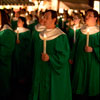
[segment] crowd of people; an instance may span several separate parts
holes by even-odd
[[[4,10],[0,10],[0,100],[86,100],[99,100],[100,94],[100,36],[100,17],[97,11],[92,9],[87,10],[84,16],[81,12],[73,12],[71,16],[66,12],[60,15],[55,11],[51,10],[47,10],[44,12],[40,12],[39,16],[34,13],[29,13],[23,9],[19,11],[15,12],[11,12],[5,8]]]

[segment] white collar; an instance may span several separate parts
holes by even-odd
[[[21,17],[26,17],[26,14],[20,14]]]
[[[35,27],[36,31],[40,32],[46,30],[46,27],[40,24],[39,24],[35,25]]]
[[[44,35],[44,33],[47,37],[46,41],[47,40],[52,40],[63,34],[65,34],[63,31],[58,28],[53,28],[55,29],[48,29],[44,31],[39,34],[40,37],[43,41]]]
[[[72,29],[77,28],[75,29],[80,29],[83,25],[84,24],[78,24],[71,26]]]
[[[17,17],[13,17],[12,21],[13,20],[14,21],[18,21],[18,18]]]
[[[90,35],[93,34],[100,32],[100,27],[96,25],[97,26],[92,26],[90,27],[85,25],[85,27],[84,25],[81,29],[81,31],[83,34],[87,34],[87,30],[89,29],[89,33]]]
[[[2,31],[8,29],[12,30],[12,29],[9,25],[5,24],[1,30]]]
[[[33,24],[35,21],[36,20],[33,21],[32,19],[31,21],[27,21],[27,25]]]
[[[22,27],[16,27],[18,28],[14,31],[16,32],[19,31],[17,32],[22,33],[28,31],[29,31],[29,29]]]

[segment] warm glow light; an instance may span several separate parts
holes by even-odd
[[[0,9],[3,9],[5,7],[1,6],[0,5]]]
[[[51,0],[51,4],[52,10],[56,10],[57,12],[58,0]]]
[[[64,22],[64,18],[62,18],[63,23]]]
[[[94,9],[99,12],[97,13],[100,13],[100,1],[94,1]]]
[[[89,32],[89,29],[87,29],[87,32]]]
[[[60,18],[60,16],[57,16],[58,21]]]
[[[29,0],[29,2],[32,2],[32,0]]]
[[[71,15],[73,11],[72,9],[69,9],[68,12],[69,15]]]
[[[64,12],[63,8],[60,8],[59,11],[59,13],[64,13]]]
[[[43,7],[43,1],[41,1],[39,5],[39,12]]]
[[[9,5],[5,6],[5,8],[10,9],[11,7],[12,6]]]
[[[45,33],[44,36],[45,40],[47,37]]]
[[[76,13],[78,13],[78,11],[76,10],[73,11]]]
[[[33,11],[33,6],[28,6],[27,9],[29,12]]]
[[[76,27],[74,25],[74,31],[76,31]]]

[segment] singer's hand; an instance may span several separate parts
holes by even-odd
[[[16,40],[16,44],[20,44],[20,40]]]
[[[42,53],[42,61],[46,61],[44,62],[49,61],[49,57],[48,54],[46,54]]]
[[[69,63],[72,64],[73,64],[73,60],[69,59]]]
[[[93,52],[93,48],[89,46],[85,46],[85,52],[89,52],[87,53],[92,52]]]

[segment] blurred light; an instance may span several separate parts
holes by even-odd
[[[71,15],[73,11],[72,9],[69,9],[68,12],[69,15]]]
[[[52,9],[57,11],[58,1],[59,0],[51,0],[51,3]]]
[[[5,6],[5,8],[10,9],[11,7],[12,6],[9,5]]]
[[[27,11],[25,15],[28,16],[28,12]]]
[[[32,6],[28,6],[27,9],[30,13],[33,9],[33,7]]]
[[[1,6],[0,5],[0,9],[3,9],[5,7]]]
[[[100,13],[100,1],[94,1],[94,9],[99,12],[97,13]]]
[[[44,8],[43,5],[44,2],[42,0],[39,5],[39,11]]]
[[[29,0],[29,2],[32,2],[32,0]]]
[[[78,13],[78,11],[76,10],[73,11],[76,13]]]
[[[59,11],[59,13],[64,13],[64,12],[63,8],[60,8]]]

